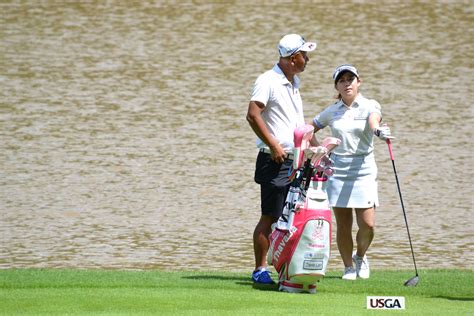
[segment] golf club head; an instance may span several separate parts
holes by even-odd
[[[403,284],[406,286],[416,286],[418,284],[419,280],[419,276],[417,275],[413,277],[408,280]]]

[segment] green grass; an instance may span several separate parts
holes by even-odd
[[[413,315],[474,315],[474,277],[473,270],[425,270],[420,272],[420,282],[417,287],[405,287],[402,283],[414,275],[412,271],[373,271],[370,280],[342,281],[338,272],[329,273],[318,285],[317,295],[283,293],[270,289],[257,289],[252,286],[248,273],[206,272],[121,271],[111,270],[63,270],[9,269],[0,271],[0,315],[11,315],[68,314],[133,315],[153,314],[167,315],[380,315],[390,313]],[[366,298],[368,296],[404,296],[406,301],[406,311],[366,310]]]

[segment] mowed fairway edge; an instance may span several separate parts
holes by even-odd
[[[403,296],[407,305],[404,314],[413,315],[474,315],[474,277],[473,270],[420,270],[420,282],[417,287],[406,287],[402,284],[414,274],[410,271],[374,270],[368,280],[345,281],[340,279],[340,272],[330,272],[318,285],[318,294],[290,294],[278,292],[273,288],[254,288],[248,273],[234,272],[173,272],[149,270],[145,271],[50,269],[0,269],[0,313],[5,315],[72,314],[130,315],[136,314],[185,315],[296,315],[306,313],[322,315],[371,315],[386,314],[387,310],[366,310],[367,296]]]

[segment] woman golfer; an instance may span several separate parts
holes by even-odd
[[[386,126],[379,126],[382,117],[380,104],[376,101],[363,97],[359,91],[361,82],[358,70],[353,65],[345,64],[335,68],[333,77],[338,94],[337,101],[315,116],[312,123],[315,128],[315,133],[329,125],[333,136],[341,139],[341,144],[336,148],[331,156],[334,163],[334,175],[330,178],[327,190],[330,204],[334,211],[337,227],[337,243],[345,268],[342,278],[348,280],[354,280],[358,277],[363,278],[369,278],[370,273],[369,264],[366,253],[374,237],[375,213],[375,208],[379,205],[377,187],[377,168],[373,153],[374,147],[373,141],[374,135],[383,140],[391,137],[390,129]],[[358,228],[356,239],[356,251],[353,252],[352,226],[353,222],[353,209],[355,211]],[[318,144],[316,137],[312,137],[313,146]]]

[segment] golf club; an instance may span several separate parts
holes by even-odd
[[[395,165],[393,151],[392,153],[392,148],[390,138],[385,141],[387,142],[390,155],[397,185],[399,195],[403,212],[405,222],[409,240],[414,265],[415,269],[416,275],[408,280],[403,284],[406,286],[415,286],[418,284],[419,280],[415,257],[414,253],[410,234],[408,224],[407,218],[404,206],[402,195],[400,188],[398,177]]]

